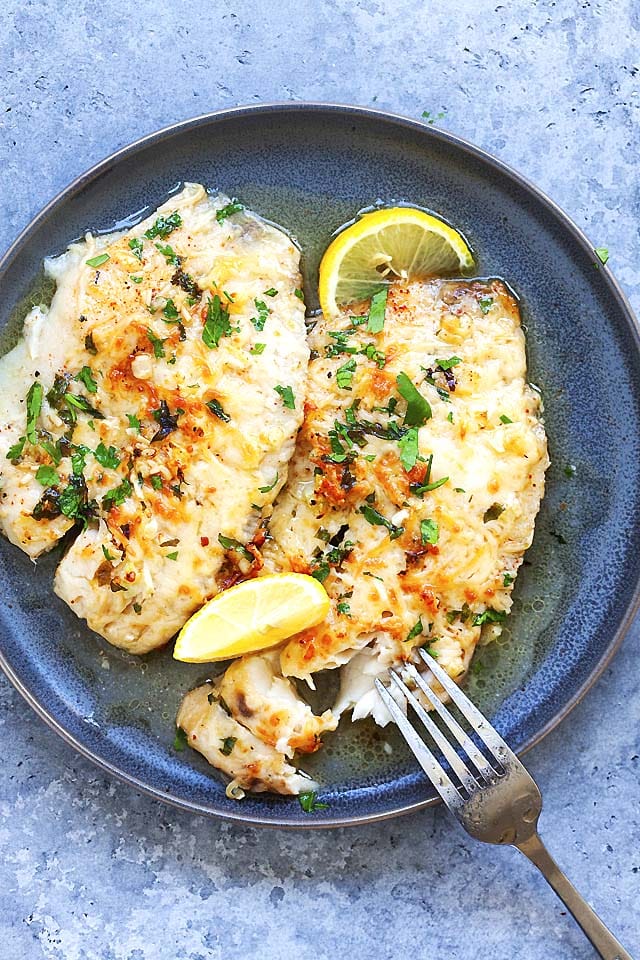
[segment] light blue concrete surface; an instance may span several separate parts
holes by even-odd
[[[482,0],[336,0],[329,2],[245,0],[228,3],[102,0],[6,0],[0,13],[0,248],[4,248],[45,202],[77,174],[122,144],[175,120],[238,103],[305,99],[373,104],[418,118],[424,110],[446,113],[440,124],[488,149],[527,175],[562,205],[598,246],[609,246],[612,266],[638,310],[640,304],[638,253],[639,43],[640,9],[634,0],[487,3]],[[0,683],[0,959],[5,960],[194,960],[260,955],[274,959],[424,960],[578,960],[594,954],[544,883],[515,851],[482,847],[465,837],[440,809],[377,826],[317,834],[257,832],[184,815],[113,783],[49,732],[3,679]],[[546,798],[541,830],[560,863],[633,952],[640,956],[640,709],[637,623],[615,662],[572,716],[527,758]]]

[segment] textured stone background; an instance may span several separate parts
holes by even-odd
[[[640,9],[634,0],[487,3],[483,0],[317,0],[233,0],[229,3],[101,0],[6,0],[0,11],[0,248],[4,248],[44,203],[78,173],[120,146],[167,123],[218,108],[264,100],[322,100],[372,104],[419,118],[423,110],[446,113],[439,123],[493,152],[534,180],[567,210],[597,245],[609,246],[613,267],[636,307],[640,307],[638,252],[639,41]],[[4,681],[0,681],[0,720],[3,763],[0,774],[0,956],[5,960],[195,960],[252,955],[307,960],[334,958],[493,960],[577,960],[593,954],[543,882],[515,851],[477,846],[454,827],[441,809],[368,828],[317,834],[258,832],[187,816],[137,795],[80,759],[38,720]],[[569,720],[527,758],[545,794],[542,832],[565,869],[632,951],[640,951],[639,713],[636,626],[613,665]]]

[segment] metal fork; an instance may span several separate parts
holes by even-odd
[[[545,848],[537,832],[537,822],[543,805],[540,790],[521,762],[488,721],[433,658],[419,650],[422,660],[487,748],[489,759],[476,745],[435,693],[415,666],[407,665],[402,668],[404,676],[420,690],[465,753],[468,760],[463,760],[409,687],[397,669],[389,670],[391,682],[410,704],[450,767],[451,777],[429,747],[425,744],[385,685],[377,678],[376,687],[388,710],[420,764],[448,808],[472,837],[486,843],[514,845],[537,867],[573,916],[600,956],[606,960],[633,960],[566,877]]]

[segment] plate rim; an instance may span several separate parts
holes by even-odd
[[[317,101],[271,101],[266,103],[239,105],[205,113],[164,126],[119,148],[78,175],[35,214],[0,258],[0,282],[31,237],[57,208],[118,162],[176,134],[230,118],[240,118],[278,112],[326,112],[341,116],[382,121],[429,136],[443,144],[450,145],[478,160],[534,197],[589,255],[596,257],[594,245],[562,208],[534,183],[497,157],[456,134],[395,112],[345,103]],[[241,813],[216,810],[195,801],[183,800],[166,791],[149,785],[99,755],[69,732],[61,722],[45,708],[12,668],[0,645],[0,669],[38,716],[64,741],[102,770],[141,793],[185,811],[249,826],[294,830],[316,830],[373,823],[420,811],[441,802],[439,797],[431,797],[379,813],[332,817],[310,822]],[[537,745],[565,719],[596,683],[613,659],[640,609],[640,578],[637,579],[630,601],[618,627],[604,652],[586,679],[571,697],[537,733],[528,739],[518,752],[520,757]],[[600,276],[624,318],[640,356],[640,324],[624,291],[607,265],[598,263]]]

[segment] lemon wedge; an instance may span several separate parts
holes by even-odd
[[[411,279],[468,272],[474,264],[474,255],[462,235],[440,219],[417,208],[405,207],[391,207],[366,213],[336,236],[324,254],[319,268],[319,300],[324,315],[330,317],[337,315],[340,306],[369,298],[394,279]]]
[[[301,631],[316,625],[326,618],[330,605],[328,596],[323,586],[313,577],[295,573],[284,573],[250,579],[217,594],[189,619],[178,635],[173,655],[176,660],[197,663],[224,660],[271,647]]]

